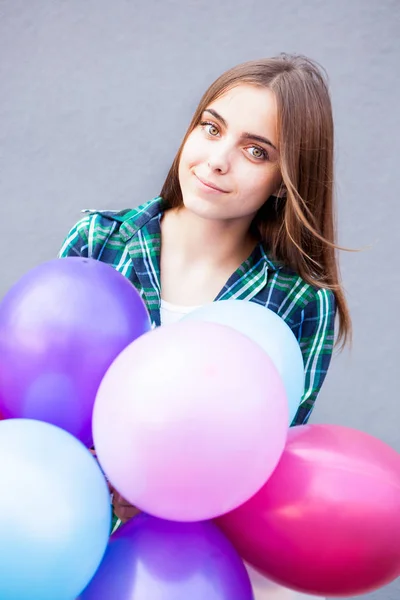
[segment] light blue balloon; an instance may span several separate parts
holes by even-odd
[[[300,348],[295,336],[283,319],[270,309],[250,301],[236,300],[225,300],[204,305],[185,316],[183,320],[208,321],[231,327],[244,334],[262,347],[274,363],[283,381],[287,396],[289,408],[289,423],[291,423],[298,409],[304,390],[304,364]]]
[[[110,498],[107,484],[96,461],[82,443],[64,430],[44,422],[25,419],[11,419],[0,421],[0,598],[6,600],[74,600],[93,577],[101,561],[108,542],[111,522]]]

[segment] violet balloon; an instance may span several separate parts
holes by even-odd
[[[75,436],[88,446],[92,444],[91,422],[93,406],[97,390],[103,376],[114,359],[128,344],[151,328],[148,312],[136,289],[125,277],[108,265],[92,259],[70,257],[46,262],[28,272],[9,291],[0,304],[0,411],[6,417],[21,417],[37,419],[57,425]]]
[[[351,596],[366,593],[385,585],[400,575],[400,455],[384,443],[368,434],[348,428],[328,425],[308,425],[292,429],[289,433],[286,448],[274,473],[262,489],[244,505],[217,520],[218,524],[230,539],[245,560],[267,576],[284,586],[306,593],[327,596]]]
[[[129,522],[112,535],[104,558],[94,578],[77,600],[181,600],[252,600],[253,596],[249,578],[243,563],[231,544],[213,523],[208,522],[192,523],[178,523],[161,520],[142,514]]]

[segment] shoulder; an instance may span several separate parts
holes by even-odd
[[[322,287],[308,282],[295,272],[289,268],[270,261],[272,268],[268,280],[268,306],[277,312],[281,317],[295,325],[308,319],[319,319],[328,314],[334,316],[336,311],[336,301],[334,292],[330,289]]]
[[[161,197],[156,197],[151,200],[135,208],[128,208],[121,210],[109,210],[83,209],[82,212],[86,216],[81,220],[89,226],[94,224],[99,227],[114,228],[119,228],[123,225],[128,224],[132,227],[141,228],[144,224],[162,211],[162,204],[163,202]]]
[[[162,211],[162,200],[159,196],[133,209],[129,208],[121,210],[108,210],[86,209],[82,210],[83,216],[72,228],[65,239],[59,256],[78,254],[96,258],[107,244],[112,244],[114,248],[121,247],[138,231]]]
[[[296,303],[297,306],[303,309],[310,307],[316,303],[325,303],[330,304],[335,302],[335,296],[333,291],[327,288],[318,286],[316,283],[311,283],[302,278],[301,276],[286,267],[279,270],[277,286],[279,285],[286,290],[288,299]]]

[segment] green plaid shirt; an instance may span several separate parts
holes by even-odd
[[[330,290],[314,288],[292,271],[272,261],[260,243],[248,259],[232,274],[215,300],[236,299],[251,301],[264,305],[278,314],[289,325],[300,345],[305,367],[305,388],[301,403],[292,424],[297,425],[307,422],[329,366],[334,343],[335,297]],[[160,279],[160,254],[161,238],[160,219],[163,211],[162,198],[158,197],[135,209],[118,212],[112,211],[83,211],[89,213],[74,226],[68,235],[59,253],[59,257],[76,256],[90,257],[108,263],[125,276],[135,285],[148,308],[153,324],[159,327],[161,298]]]

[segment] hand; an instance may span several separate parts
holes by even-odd
[[[133,506],[120,495],[115,489],[110,489],[113,493],[113,500],[112,502],[115,515],[124,523],[128,521],[132,518],[140,513],[140,510]]]
[[[112,486],[107,479],[108,486],[110,491],[112,495],[112,503],[115,515],[124,523],[128,521],[135,516],[140,513],[140,510],[128,503]],[[90,451],[93,456],[97,459],[95,448],[91,448]]]

